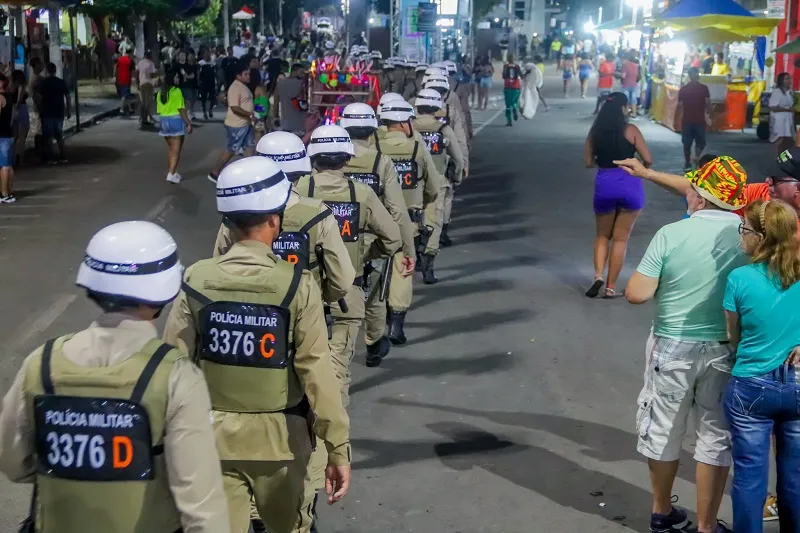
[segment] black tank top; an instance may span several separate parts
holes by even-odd
[[[0,111],[0,138],[13,138],[12,117],[13,119],[13,108],[16,103],[17,97],[17,92],[3,92],[2,94],[6,100],[6,104]]]
[[[598,135],[596,139],[593,139],[593,148],[594,154],[598,167],[603,168],[613,168],[618,167],[612,161],[619,160],[633,157],[636,152],[635,145],[625,138],[624,133],[618,135],[604,134]]]

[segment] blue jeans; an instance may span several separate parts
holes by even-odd
[[[734,471],[731,494],[733,509],[733,530],[737,533],[761,533],[763,529],[763,507],[767,497],[771,443],[773,432],[776,440],[777,492],[781,532],[800,532],[800,433],[800,373],[793,367],[783,365],[771,372],[757,377],[747,378],[732,378],[728,384],[724,398],[724,410],[730,426]]]

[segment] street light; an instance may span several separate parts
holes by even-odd
[[[500,19],[499,18],[495,18],[494,21],[495,23],[499,23],[500,21]]]
[[[593,21],[591,19],[585,23],[583,27],[585,32],[588,33],[593,33],[595,29],[595,25]]]

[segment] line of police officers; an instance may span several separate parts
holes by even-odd
[[[359,329],[364,321],[368,366],[378,366],[393,344],[405,344],[404,319],[411,304],[413,273],[418,266],[426,283],[435,283],[434,262],[440,242],[445,245],[454,189],[468,173],[467,141],[460,106],[452,93],[447,68],[428,67],[412,105],[397,94],[385,94],[379,107],[380,127],[372,108],[362,103],[346,106],[340,126],[322,126],[313,131],[308,148],[295,135],[275,131],[259,141],[257,156],[237,160],[221,171],[216,187],[217,207],[223,218],[212,256],[183,270],[173,238],[151,222],[124,222],[105,227],[90,240],[76,282],[104,312],[88,329],[45,342],[24,360],[0,412],[0,469],[14,482],[35,482],[29,519],[22,526],[27,531],[70,533],[244,533],[250,529],[280,533],[315,531],[316,492],[324,487],[329,505],[344,497],[350,485],[349,375]],[[155,321],[169,302],[171,307],[162,341],[157,336]]]

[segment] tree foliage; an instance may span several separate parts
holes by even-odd
[[[209,7],[202,15],[188,21],[174,21],[172,25],[176,32],[188,33],[192,32],[195,36],[214,36],[220,34],[222,29],[217,27],[217,23],[221,21],[220,14],[222,6],[222,0],[211,0]]]
[[[92,4],[82,3],[80,9],[92,18],[112,15],[124,18],[136,14],[161,13],[166,13],[172,8],[173,4],[166,0],[94,0]]]

